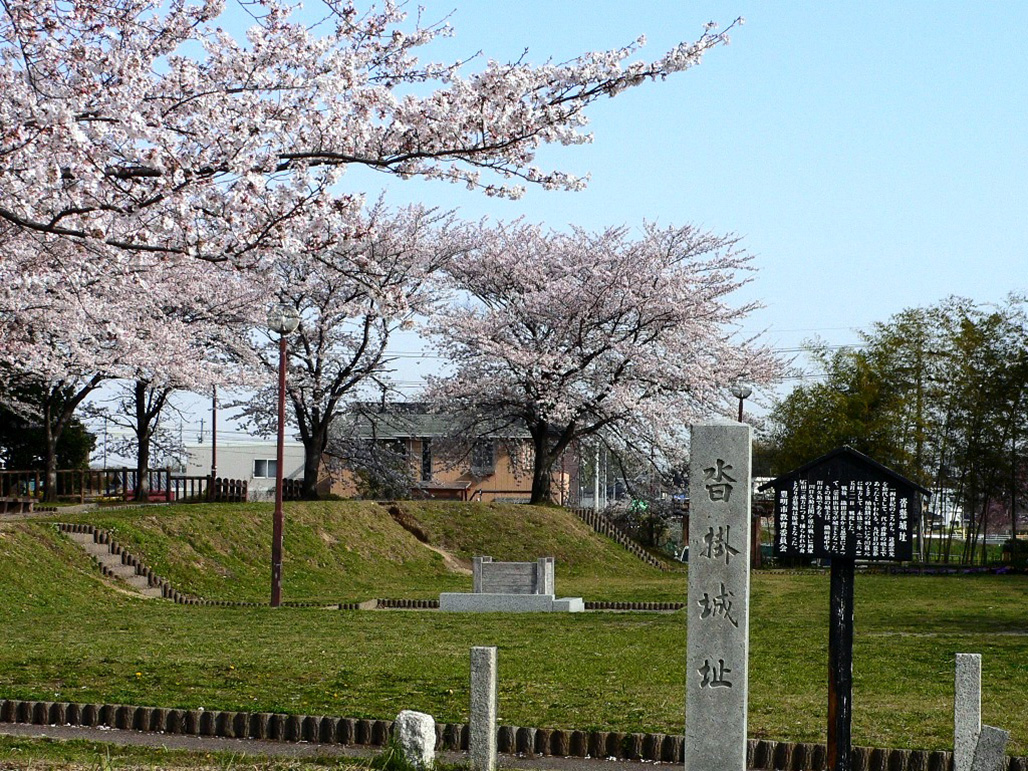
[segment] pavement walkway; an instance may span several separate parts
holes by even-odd
[[[104,727],[58,726],[43,726],[24,724],[0,723],[0,735],[34,738],[46,738],[65,741],[75,740],[90,741],[115,745],[159,748],[204,753],[212,752],[298,759],[320,757],[371,757],[380,752],[381,748],[295,742],[277,742],[260,740],[176,735],[123,730]],[[645,764],[639,761],[568,757],[537,756],[531,757],[500,754],[498,758],[498,769],[523,769],[527,771],[600,771],[624,767],[637,768]],[[436,754],[445,763],[468,763],[468,753],[447,751]],[[646,766],[679,764],[664,764],[647,761]]]

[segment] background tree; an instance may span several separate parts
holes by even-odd
[[[247,275],[228,265],[149,254],[137,255],[113,265],[82,260],[61,263],[62,275],[45,274],[47,280],[19,302],[17,311],[0,310],[0,364],[7,362],[12,377],[8,394],[26,386],[40,389],[43,395],[36,415],[45,429],[47,446],[45,469],[47,500],[55,494],[58,442],[79,407],[107,380],[143,381],[162,388],[207,384],[226,375],[213,356],[213,340],[231,341],[231,323],[252,306]],[[49,258],[60,262],[64,244],[36,242],[34,259],[37,265]],[[139,477],[145,486],[146,473]],[[140,454],[145,462],[145,446]]]
[[[813,351],[822,364],[825,377],[819,382],[798,387],[776,405],[771,417],[774,474],[782,473],[846,443],[933,489],[933,501],[926,514],[938,515],[923,524],[929,536],[949,519],[951,502],[963,510],[966,521],[964,559],[986,555],[983,537],[991,526],[995,532],[997,507],[1014,533],[1023,504],[1028,460],[1028,420],[1024,408],[1028,394],[1028,339],[1024,298],[1012,296],[1001,306],[980,306],[964,298],[950,298],[928,308],[908,309],[862,334],[862,347],[831,352],[815,347]],[[951,544],[947,540],[941,555],[948,558]]]
[[[885,383],[871,356],[864,350],[851,349],[833,350],[818,345],[809,350],[824,371],[823,380],[797,387],[775,406],[772,417],[771,440],[773,445],[771,475],[785,473],[838,447],[847,445],[901,471],[909,472],[902,440],[902,426],[895,418],[899,408],[899,391]]]
[[[64,412],[60,393],[52,394],[41,385],[26,384],[5,395],[6,404],[0,402],[0,460],[4,468],[16,470],[32,470],[44,467],[48,446],[45,426],[40,416],[46,416],[49,407],[50,412]],[[71,418],[62,431],[55,447],[56,464],[62,468],[87,468],[96,439],[79,419]],[[6,369],[3,373],[3,380],[8,383],[14,380]]]
[[[475,437],[482,427],[528,426],[534,452],[532,503],[549,501],[551,466],[573,442],[597,434],[613,446],[643,450],[644,457],[681,458],[685,427],[698,416],[725,410],[728,385],[744,375],[755,384],[767,384],[778,374],[778,364],[769,350],[733,338],[733,329],[754,306],[730,307],[726,298],[744,282],[736,274],[749,269],[749,257],[737,249],[736,240],[685,227],[664,229],[648,224],[637,239],[624,227],[593,233],[578,229],[562,234],[520,222],[480,229],[469,252],[457,257],[446,270],[448,286],[467,301],[445,304],[428,325],[454,374],[431,381],[430,398],[443,409],[461,415],[460,434]]]

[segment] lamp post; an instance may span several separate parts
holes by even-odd
[[[268,328],[279,336],[278,403],[278,416],[276,462],[276,481],[271,562],[271,607],[279,607],[281,602],[282,557],[284,516],[283,511],[283,484],[286,376],[287,336],[297,329],[300,321],[299,313],[294,307],[280,302],[271,308],[267,320]]]
[[[744,400],[752,394],[752,388],[751,388],[740,381],[731,386],[731,393],[739,400],[738,415],[738,422],[743,422],[743,406]]]

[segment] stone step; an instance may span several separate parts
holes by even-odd
[[[111,554],[108,544],[99,544],[94,541],[92,534],[84,533],[66,533],[66,535],[79,545],[105,569],[105,574],[117,579],[126,584],[138,593],[148,597],[162,597],[161,588],[150,586],[148,578],[144,575],[139,575],[134,566],[123,563],[121,555]]]

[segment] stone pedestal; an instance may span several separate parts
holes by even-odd
[[[468,593],[441,593],[439,610],[446,612],[584,612],[584,600],[580,598],[558,598],[553,595],[525,594]]]

